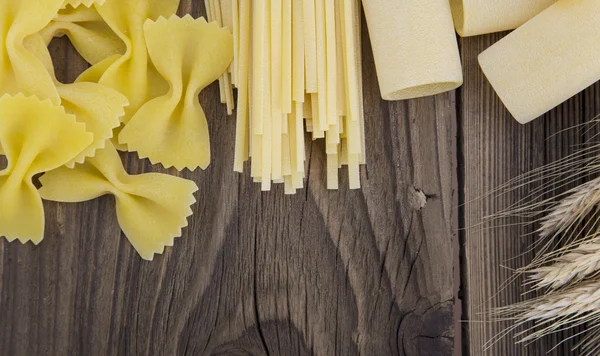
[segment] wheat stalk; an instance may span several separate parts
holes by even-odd
[[[541,228],[538,230],[540,237],[545,238],[563,232],[571,227],[586,216],[596,207],[600,204],[600,176],[571,190],[569,195],[561,201],[551,211],[548,215],[541,220]]]
[[[528,253],[535,251],[535,257],[528,266],[518,269],[513,281],[524,273],[529,276],[526,285],[534,291],[545,291],[545,295],[523,302],[493,310],[491,317],[496,320],[513,321],[512,325],[502,331],[486,343],[487,347],[517,330],[516,340],[521,343],[529,343],[548,335],[585,324],[589,327],[572,337],[582,336],[577,346],[584,355],[600,355],[600,176],[600,145],[595,144],[558,161],[534,170],[512,180],[492,192],[496,195],[503,195],[522,188],[527,188],[524,197],[486,218],[490,220],[505,218],[528,219],[526,223],[539,223],[540,227],[533,234],[538,236]],[[568,189],[577,180],[595,178],[572,189]]]
[[[547,335],[600,319],[600,280],[585,280],[596,276],[600,269],[600,244],[598,223],[600,218],[585,220],[592,212],[600,207],[600,176],[567,192],[559,203],[555,205],[541,221],[541,227],[537,231],[541,241],[547,241],[541,252],[527,268],[519,271],[531,273],[528,284],[534,284],[534,289],[549,288],[546,295],[518,304],[496,310],[497,316],[515,320],[515,324],[500,335],[505,335],[509,332],[532,322],[534,326],[518,333],[515,337],[522,343],[528,343],[539,339]],[[580,346],[584,347],[589,354],[595,350],[600,333],[594,331]],[[557,242],[565,243],[564,247],[548,251]],[[544,266],[548,261],[552,264]]]
[[[515,320],[515,325],[508,330],[510,331],[529,322],[535,322],[534,326],[517,334],[516,338],[522,343],[530,342],[556,332],[600,319],[600,280],[589,280],[577,284],[569,288],[550,292],[543,296],[510,306],[496,309],[494,313],[496,317]]]
[[[591,321],[587,326],[586,334],[578,344],[576,348],[580,348],[582,356],[597,356],[600,352],[600,321]]]
[[[535,289],[545,288],[556,289],[566,286],[566,285],[579,282],[587,278],[595,276],[600,270],[600,242],[592,242],[583,244],[563,255],[557,258],[555,263],[551,265],[536,268],[530,271],[532,274],[529,279],[531,283],[535,284]]]
[[[548,214],[540,220],[541,226],[537,231],[539,238],[535,245],[542,245],[537,255],[528,267],[520,271],[536,269],[552,261],[577,245],[599,236],[600,216],[584,222],[586,218],[595,210],[600,209],[600,176],[567,192],[565,197],[549,210]],[[564,244],[563,248],[558,249],[554,247],[559,243]]]
[[[522,319],[530,321],[550,321],[565,317],[580,315],[600,309],[600,282],[593,280],[581,284],[574,287],[569,290],[552,292],[542,297],[535,303],[531,304],[527,311],[522,314]]]

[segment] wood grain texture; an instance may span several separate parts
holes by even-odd
[[[585,129],[567,130],[597,116],[600,112],[600,86],[596,84],[543,117],[527,125],[519,125],[504,107],[478,66],[477,55],[507,34],[503,33],[461,39],[465,83],[458,93],[459,159],[459,185],[461,189],[460,201],[465,203],[461,210],[461,226],[466,227],[461,234],[461,246],[463,318],[470,323],[464,323],[463,342],[465,355],[577,355],[572,350],[578,339],[570,340],[552,350],[560,341],[572,335],[577,331],[565,332],[552,336],[528,346],[516,345],[512,333],[487,349],[482,348],[484,344],[511,324],[507,322],[494,322],[484,313],[497,306],[505,306],[529,298],[521,295],[528,290],[521,287],[522,278],[508,284],[504,284],[513,274],[512,270],[524,266],[530,262],[536,251],[528,251],[536,236],[531,234],[539,225],[523,226],[524,220],[514,218],[486,222],[485,217],[511,205],[528,195],[532,188],[527,186],[501,196],[485,196],[495,187],[530,170],[564,157],[582,147],[598,131]],[[583,182],[578,180],[565,187],[559,188],[552,185],[545,187],[547,198]]]
[[[213,162],[207,171],[172,173],[194,180],[200,188],[190,225],[171,249],[151,262],[141,260],[120,231],[114,211],[114,200],[108,196],[82,204],[58,204],[46,202],[46,237],[39,246],[0,243],[0,355],[414,355],[451,355],[454,348],[454,251],[457,196],[455,186],[455,105],[453,93],[419,100],[391,103],[381,101],[367,34],[364,29],[364,81],[369,165],[362,170],[363,190],[348,191],[346,178],[341,179],[339,191],[326,191],[324,143],[308,141],[307,186],[295,196],[285,196],[281,185],[264,194],[248,177],[232,172],[235,122],[218,101],[218,88],[214,84],[201,93],[200,100],[209,118]],[[86,66],[63,38],[51,43],[59,78],[71,82]],[[165,171],[131,155],[122,155],[128,172]],[[202,1],[181,0],[180,12],[200,16],[206,12]],[[424,207],[418,202],[423,193],[428,197]]]

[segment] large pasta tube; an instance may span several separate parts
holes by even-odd
[[[384,100],[399,100],[432,95],[451,90],[460,86],[463,82],[460,58],[449,4],[448,0],[398,0],[394,1],[380,0],[362,0],[374,55],[381,93]]]
[[[523,24],[556,2],[558,0],[450,0],[456,30],[461,37],[472,36],[515,29]]]
[[[600,79],[600,0],[561,0],[544,11],[479,55],[479,62],[483,71],[505,105],[519,123],[526,123],[540,116],[568,99]]]

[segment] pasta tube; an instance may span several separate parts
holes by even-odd
[[[502,101],[518,122],[527,123],[552,109],[600,79],[600,2],[596,0],[561,0],[483,52],[479,57],[480,66]]]
[[[384,100],[400,100],[433,95],[460,87],[463,81],[460,58],[448,0],[399,0],[395,1],[379,0],[363,0],[363,4],[374,56],[381,93]]]
[[[556,2],[558,0],[450,0],[456,30],[460,36],[465,37],[515,29],[523,24]]]

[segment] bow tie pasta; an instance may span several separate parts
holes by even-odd
[[[219,77],[227,69],[233,58],[233,39],[230,33],[213,22],[209,24],[204,18],[194,19],[190,16],[179,18],[175,16],[168,19],[160,18],[155,22],[147,21],[144,27],[144,31],[149,54],[156,68],[169,83],[171,89],[164,95],[149,101],[138,111],[124,128],[119,137],[120,143],[127,144],[129,150],[138,152],[141,157],[147,157],[154,163],[161,163],[166,167],[173,166],[179,170],[186,168],[193,170],[198,167],[205,168],[210,164],[210,146],[207,120],[198,100],[199,92]]]
[[[85,125],[77,122],[73,115],[66,114],[63,108],[53,105],[49,100],[41,101],[34,97],[28,97],[21,94],[15,96],[5,95],[0,98],[0,139],[8,161],[8,167],[0,173],[0,236],[4,236],[10,241],[18,239],[22,242],[32,241],[37,245],[44,237],[44,213],[41,198],[32,181],[34,175],[58,168],[71,160],[92,142],[92,135],[85,131]]]
[[[58,86],[58,90],[61,97],[63,107],[65,108],[66,112],[76,116],[78,121],[85,123],[87,131],[94,134],[94,139],[87,148],[79,154],[72,160],[65,165],[68,167],[73,167],[75,163],[83,163],[87,157],[93,157],[97,150],[105,147],[108,139],[112,138],[113,130],[120,125],[120,119],[124,114],[128,103],[127,98],[118,92],[105,86],[95,83],[86,83],[85,82]]]
[[[125,53],[125,44],[112,30],[104,21],[95,8],[83,6],[75,7],[69,6],[60,10],[54,20],[40,32],[47,46],[53,38],[65,35],[69,38],[72,44],[87,62],[94,65],[111,56]]]
[[[63,0],[20,0],[18,1],[0,1],[0,34],[1,38],[0,51],[0,93],[33,95],[43,99],[49,98],[57,106],[60,102],[59,97],[51,77],[39,59],[27,50],[24,43],[27,37],[40,31],[50,22],[63,4]]]
[[[140,107],[149,100],[165,93],[168,89],[167,83],[161,78],[148,58],[143,29],[145,19],[156,19],[161,16],[166,17],[173,15],[178,10],[179,0],[107,0],[104,5],[97,7],[98,12],[108,25],[125,44],[126,51],[123,55],[109,57],[109,64],[102,62],[97,64],[104,70],[98,74],[98,82],[122,93],[128,98],[130,104],[122,121],[127,122]],[[97,68],[91,67],[91,72],[97,71]]]
[[[0,174],[0,235],[10,240],[40,242],[44,236],[44,215],[42,199],[64,202],[80,202],[108,194],[115,196],[117,218],[124,233],[142,258],[149,260],[172,244],[187,224],[197,187],[194,182],[168,175],[152,173],[128,175],[111,140],[117,141],[119,129],[131,123],[121,137],[124,143],[166,166],[204,168],[211,162],[207,120],[198,100],[198,93],[221,75],[233,60],[233,41],[230,32],[202,19],[175,17],[180,0],[0,0],[0,19],[2,39],[0,61],[0,154],[5,154],[8,165]],[[67,35],[78,51],[92,66],[72,84],[61,83],[57,78],[48,45],[53,37]],[[34,185],[33,178],[40,175],[43,186],[39,191]],[[145,145],[141,138],[154,142],[153,146]]]
[[[105,0],[64,0],[64,3],[62,7],[64,8],[68,6],[75,7],[80,7],[80,5],[84,5],[84,6],[89,8],[90,7],[94,4],[96,4],[100,5],[104,4]]]
[[[147,50],[143,33],[143,24],[146,19],[155,19],[161,16],[172,16],[177,10],[180,0],[106,0],[104,5],[96,7],[101,17],[114,32],[125,44],[125,53],[111,56],[93,66],[83,73],[78,81],[92,81],[105,85],[118,91],[126,96],[130,104],[126,109],[122,121],[126,123],[145,102],[165,93],[168,89],[166,81],[162,79],[148,58]],[[121,128],[116,128],[113,142],[119,150],[127,150],[125,146],[119,144],[117,138]]]
[[[39,191],[44,199],[62,202],[78,202],[90,200],[106,194],[111,194],[115,196],[118,221],[124,233],[143,259],[152,260],[154,255],[163,253],[165,246],[172,246],[175,237],[181,236],[181,229],[187,225],[187,217],[192,214],[190,207],[196,201],[193,194],[198,189],[195,183],[181,178],[163,174],[149,173],[138,175],[128,175],[124,169],[118,153],[111,143],[107,141],[106,148],[97,151],[95,156],[86,160],[83,165],[76,165],[73,169],[62,167],[47,173],[39,179],[43,186]]]
[[[87,131],[93,134],[94,139],[91,144],[66,165],[71,167],[76,163],[82,163],[86,157],[92,157],[98,148],[103,148],[106,140],[112,138],[114,129],[120,125],[120,119],[124,114],[124,109],[128,104],[127,98],[117,91],[97,83],[85,82],[79,82],[71,84],[62,84],[56,79],[50,54],[41,36],[37,34],[29,37],[26,43],[28,49],[43,63],[53,79],[63,107],[67,113],[75,115],[77,121],[85,124]]]

